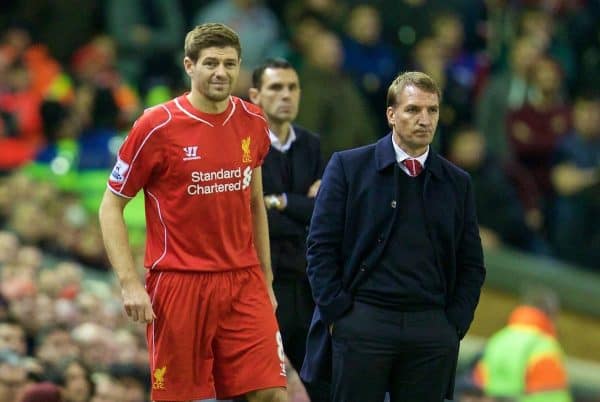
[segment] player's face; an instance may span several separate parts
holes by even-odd
[[[418,156],[422,154],[426,151],[428,145],[432,142],[439,119],[439,100],[437,94],[424,91],[412,85],[405,87],[397,96],[397,104],[393,107],[388,107],[386,113],[389,124],[392,128],[395,141],[405,152],[412,156]]]
[[[292,122],[298,114],[298,108],[300,97],[300,87],[298,75],[294,69],[290,68],[266,68],[262,76],[262,83],[261,88],[250,92],[252,101],[262,107],[269,121],[276,123]]]
[[[215,102],[223,101],[229,97],[233,89],[238,77],[240,69],[240,59],[236,49],[232,47],[210,47],[201,50],[197,62],[194,64],[187,56],[184,62],[186,71],[191,78],[192,86],[198,93],[210,101]]]

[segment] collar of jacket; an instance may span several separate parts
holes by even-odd
[[[392,142],[392,134],[391,132],[377,141],[375,148],[375,154],[377,170],[381,172],[383,170],[396,163],[396,156]],[[442,166],[436,152],[430,147],[429,153],[425,165],[425,170],[431,172],[436,178],[441,178],[442,174]]]

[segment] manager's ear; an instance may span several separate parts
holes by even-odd
[[[386,110],[386,116],[387,118],[388,124],[391,128],[395,123],[395,113],[394,109],[390,106],[388,106]]]
[[[250,99],[252,103],[259,105],[260,105],[260,92],[257,88],[251,87],[248,92],[249,98]]]

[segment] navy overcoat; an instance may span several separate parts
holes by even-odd
[[[316,201],[307,241],[307,272],[316,305],[307,340],[307,349],[301,376],[306,381],[329,380],[331,370],[331,342],[328,327],[349,310],[353,303],[353,291],[377,264],[392,231],[397,211],[403,207],[396,202],[402,189],[396,176],[400,170],[396,166],[396,158],[390,133],[374,144],[333,154],[326,168]],[[468,174],[430,149],[424,172],[423,198],[427,232],[435,249],[436,262],[445,274],[446,290],[446,312],[449,320],[456,328],[461,339],[471,324],[485,276],[483,256],[476,215],[472,186]]]

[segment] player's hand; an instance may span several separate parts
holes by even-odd
[[[133,281],[129,283],[122,284],[122,295],[125,311],[130,318],[135,322],[139,322],[148,324],[152,322],[156,317],[153,311],[150,298],[143,285],[137,281]]]
[[[309,198],[313,198],[316,197],[318,191],[321,184],[321,180],[316,180],[310,187],[308,191],[307,195]]]
[[[272,287],[272,285],[267,285],[267,289],[269,297],[270,300],[273,306],[273,310],[275,311],[277,309],[278,303]]]

